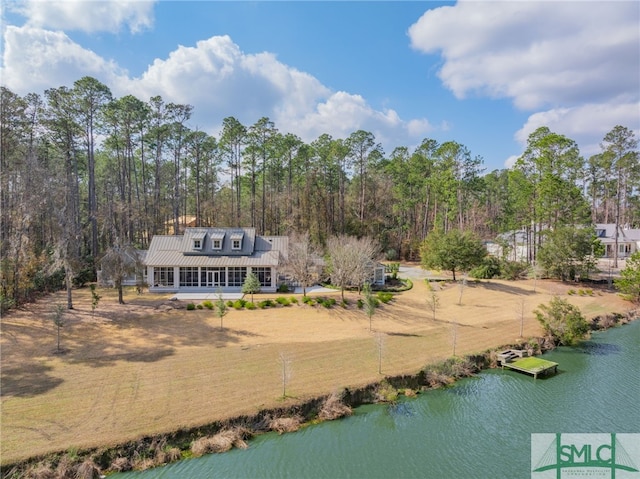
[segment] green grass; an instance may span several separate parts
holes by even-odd
[[[524,369],[533,373],[546,369],[552,366],[557,365],[557,363],[536,357],[528,357],[515,360],[511,363],[519,368]]]

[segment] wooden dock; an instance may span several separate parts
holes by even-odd
[[[498,361],[503,369],[506,367],[517,371],[533,375],[534,379],[537,379],[538,375],[543,375],[553,371],[554,375],[557,371],[558,363],[535,357],[527,357],[526,351],[518,350],[506,350],[498,354]]]

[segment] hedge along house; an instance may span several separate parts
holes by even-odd
[[[186,228],[184,234],[171,236],[159,235],[153,237],[145,261],[150,292],[157,292],[240,292],[247,275],[252,272],[258,277],[263,292],[276,292],[278,285],[279,269],[287,258],[288,248],[288,238],[281,236],[257,236],[254,228]]]

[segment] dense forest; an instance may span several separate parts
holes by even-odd
[[[417,148],[399,147],[385,153],[373,134],[359,129],[343,139],[324,134],[307,144],[294,134],[279,131],[268,117],[246,126],[233,117],[225,118],[218,137],[188,126],[194,106],[167,102],[157,95],[145,101],[130,95],[115,99],[106,85],[91,77],[83,77],[69,87],[51,88],[40,94],[19,95],[1,87],[0,204],[1,299],[4,305],[22,302],[33,292],[60,284],[67,275],[83,281],[94,279],[96,261],[115,241],[146,249],[153,235],[179,231],[188,217],[195,226],[252,226],[258,234],[279,235],[308,231],[312,240],[321,245],[337,234],[377,239],[388,259],[417,259],[420,245],[430,231],[470,230],[486,240],[515,229],[527,230],[535,247],[537,225],[554,226],[603,222],[634,226],[640,225],[640,174],[637,139],[631,129],[616,125],[602,140],[600,153],[585,159],[573,140],[543,127],[530,134],[526,149],[513,168],[486,172],[481,159],[455,140],[442,143],[426,138]]]

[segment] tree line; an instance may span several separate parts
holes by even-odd
[[[638,141],[631,129],[617,125],[603,138],[601,152],[585,160],[574,141],[543,126],[530,135],[525,152],[512,168],[485,172],[483,160],[457,141],[438,142],[427,137],[416,148],[398,147],[386,154],[371,132],[359,130],[342,139],[324,133],[308,144],[293,134],[279,131],[270,118],[261,118],[249,126],[232,117],[224,118],[218,137],[189,126],[194,106],[167,102],[157,95],[144,101],[130,94],[116,99],[108,87],[92,77],[82,77],[70,87],[63,86],[21,96],[1,87],[0,190],[1,225],[0,234],[1,276],[0,293],[2,302],[20,303],[36,291],[75,280],[82,282],[94,278],[97,260],[115,243],[147,248],[153,235],[177,233],[192,216],[194,226],[254,226],[258,234],[278,235],[307,231],[312,242],[322,246],[338,235],[369,237],[378,242],[389,259],[418,259],[421,243],[431,231],[469,230],[488,240],[503,232],[525,228],[533,256],[540,245],[542,227],[599,222],[640,225]]]

